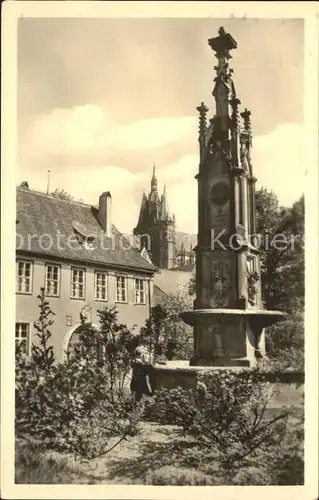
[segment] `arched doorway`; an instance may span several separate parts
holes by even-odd
[[[81,323],[77,323],[71,328],[67,331],[64,337],[63,342],[63,346],[62,359],[64,360],[69,347],[70,346],[78,341],[80,332],[81,332],[82,328],[86,327]],[[94,329],[98,329],[98,325],[93,324],[90,326]]]

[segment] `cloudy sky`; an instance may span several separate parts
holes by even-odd
[[[51,172],[51,190],[62,187],[77,198],[96,204],[101,191],[110,190],[113,198],[113,221],[123,232],[130,232],[137,222],[143,188],[149,190],[153,161],[156,165],[160,190],[166,183],[170,210],[176,214],[177,228],[182,231],[197,232],[197,184],[194,178],[198,168],[198,152],[196,107],[203,99],[214,115],[214,103],[211,94],[216,60],[206,40],[216,34],[221,24],[236,40],[239,46],[233,53],[232,63],[237,93],[243,105],[252,111],[254,169],[259,181],[257,187],[264,186],[276,192],[282,204],[291,205],[304,190],[303,137],[304,130],[303,115],[303,20],[226,19],[39,19],[21,18],[18,27],[18,89],[19,161],[17,183],[27,180],[32,188],[45,191],[48,168]]]

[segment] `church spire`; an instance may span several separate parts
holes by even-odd
[[[143,192],[141,205],[140,209],[139,220],[138,224],[142,224],[145,217],[146,215],[147,217],[148,203],[148,202],[145,191],[143,188]]]
[[[167,200],[166,185],[161,195],[159,195],[158,186],[155,168],[155,164],[153,164],[153,170],[151,180],[151,191],[146,195],[144,190],[140,210],[140,214],[137,226],[133,229],[134,235],[139,235],[143,239],[147,234],[147,249],[150,248],[149,255],[154,265],[162,269],[169,269],[174,267],[176,252],[175,221],[175,217],[170,217]]]
[[[153,163],[153,172],[151,182],[151,190],[153,191],[157,191],[157,179],[155,171],[155,163]]]
[[[151,190],[149,195],[149,199],[150,209],[155,215],[156,220],[159,215],[160,207],[160,199],[158,193],[158,184],[155,169],[155,163],[153,163],[153,171],[151,181]]]
[[[163,193],[161,199],[161,220],[166,220],[168,217],[169,216],[167,202],[166,189],[166,185],[164,185]]]

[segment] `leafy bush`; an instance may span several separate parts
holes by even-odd
[[[99,331],[86,324],[79,332],[79,338],[67,354],[67,358],[63,363],[55,364],[52,347],[47,345],[51,336],[52,312],[42,290],[39,300],[40,314],[38,329],[39,346],[32,345],[31,359],[22,358],[21,351],[17,350],[16,375],[16,430],[18,435],[29,435],[41,440],[43,447],[72,452],[83,457],[90,458],[103,454],[106,450],[109,438],[119,435],[119,442],[128,435],[137,432],[137,425],[143,410],[142,404],[133,404],[127,392],[127,380],[135,354],[135,337],[125,326],[118,323],[116,311],[107,309],[99,311],[100,326]]]
[[[298,419],[290,420],[285,433],[280,443],[273,449],[266,450],[260,460],[260,464],[267,472],[271,480],[271,484],[276,485],[300,485],[304,484],[304,417],[299,415]]]
[[[184,434],[195,439],[187,451],[189,466],[195,466],[204,460],[218,460],[225,469],[231,470],[248,456],[252,456],[258,451],[268,449],[281,439],[285,432],[287,420],[287,412],[282,412],[272,416],[267,415],[267,406],[274,395],[274,384],[259,382],[257,373],[248,372],[236,373],[227,370],[209,374],[202,375],[196,391],[178,388],[169,390],[164,389],[156,393],[154,403],[162,423],[176,424],[181,427]]]
[[[272,362],[277,364],[280,369],[284,370],[288,368],[292,368],[303,371],[304,369],[304,321],[301,314],[295,314],[286,320],[276,324],[266,330],[266,344],[267,352]]]
[[[155,360],[173,359],[178,360],[189,359],[193,353],[193,329],[184,322],[180,317],[180,313],[184,311],[192,308],[192,300],[185,293],[169,294],[164,304],[153,307],[149,318],[140,333],[141,342],[149,346],[154,354]]]
[[[256,229],[262,236],[262,240],[260,257],[261,261],[261,273],[262,295],[267,309],[275,309],[284,310],[290,313],[303,310],[304,306],[304,253],[303,242],[304,236],[305,212],[304,195],[290,208],[280,207],[278,198],[274,192],[262,188],[256,191]],[[276,235],[283,237],[287,243],[284,247],[273,245],[271,243]],[[271,244],[266,246],[266,239]]]

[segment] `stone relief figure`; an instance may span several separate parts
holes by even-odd
[[[249,271],[251,270],[247,269],[247,284],[248,300],[251,305],[255,305],[256,303],[257,294],[258,290],[258,286],[257,284],[259,280],[259,276],[257,272],[255,270]]]
[[[87,304],[85,305],[84,305],[80,312],[80,318],[82,325],[88,325],[92,324],[92,312],[91,307]]]
[[[246,145],[246,143],[241,143],[240,148],[240,157],[241,165],[245,172],[249,172],[248,155],[248,149]]]
[[[212,271],[212,285],[214,292],[214,296],[217,306],[220,307],[226,306],[228,301],[228,292],[230,287],[229,278],[229,267],[227,263],[223,262],[219,262],[213,266]]]

